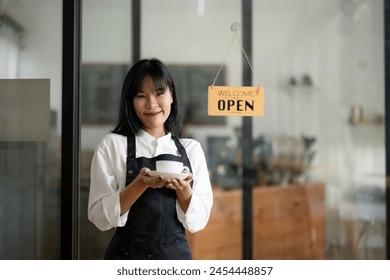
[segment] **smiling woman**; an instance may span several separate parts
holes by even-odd
[[[133,105],[135,109],[135,113],[144,126],[144,130],[153,136],[157,138],[162,136],[166,134],[164,125],[169,116],[171,111],[170,107],[173,102],[172,93],[168,87],[155,89],[155,85],[151,77],[147,77],[142,81],[141,88],[134,98],[133,101]]]
[[[91,180],[88,213],[89,218],[100,230],[117,229],[106,251],[105,259],[192,259],[184,229],[193,233],[204,228],[208,221],[213,201],[210,179],[204,153],[199,143],[192,139],[179,139],[179,129],[177,103],[174,83],[170,73],[162,62],[156,59],[144,59],[136,63],[129,71],[125,79],[122,90],[122,99],[118,123],[113,132],[106,135],[95,150],[91,166]],[[149,171],[156,170],[157,163],[162,161],[176,161],[188,168],[183,177],[183,172],[174,177],[166,176],[163,172],[155,176]]]
[[[130,132],[135,134],[141,129],[147,129],[148,124],[143,122],[144,118],[149,121],[156,121],[151,117],[157,117],[156,113],[161,112],[163,117],[159,133],[171,132],[175,135],[180,135],[180,122],[176,94],[176,90],[172,76],[166,66],[160,61],[156,59],[145,59],[136,63],[127,74],[123,83],[120,109],[118,122],[113,132],[121,134]],[[152,124],[155,129],[156,124]]]

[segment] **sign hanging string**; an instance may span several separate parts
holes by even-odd
[[[251,70],[254,77],[256,76],[253,68],[246,53],[242,43],[241,42],[241,41],[237,35],[239,32],[240,25],[238,23],[234,23],[231,25],[231,29],[234,34],[233,38],[225,55],[219,69],[215,78],[212,84],[212,88],[213,87],[220,73],[226,59],[228,55],[235,40],[239,43],[242,51]]]

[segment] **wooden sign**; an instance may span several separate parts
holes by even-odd
[[[208,115],[213,116],[264,116],[264,87],[242,87],[220,86],[208,86]]]

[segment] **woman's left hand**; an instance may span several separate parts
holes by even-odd
[[[167,182],[166,187],[174,190],[178,190],[180,191],[186,188],[190,188],[190,184],[193,179],[193,177],[192,173],[188,173],[188,176],[184,179],[180,179],[176,178],[172,179],[167,179],[166,182]]]

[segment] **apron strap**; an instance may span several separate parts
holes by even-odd
[[[131,135],[127,135],[127,150],[126,167],[127,165],[126,174],[126,187],[132,181],[135,179],[135,174],[134,170],[136,166],[135,165],[136,154],[135,147],[135,135],[133,134],[129,134]]]
[[[188,167],[191,173],[193,173],[191,165],[185,149],[178,139],[174,136],[172,136],[173,141],[174,139],[175,144],[178,149],[181,156],[183,160],[184,165]],[[191,181],[190,186],[191,184],[191,189],[193,185],[193,181]]]
[[[133,134],[131,134],[127,136],[127,158],[134,159],[136,158],[135,149],[135,135]]]

